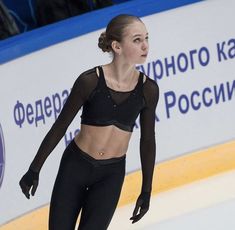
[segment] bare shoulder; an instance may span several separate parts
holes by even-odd
[[[99,66],[95,67],[95,69],[97,77],[101,76],[100,75],[100,71],[98,67]]]

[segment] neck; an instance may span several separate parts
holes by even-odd
[[[123,83],[125,82],[127,83],[133,81],[133,79],[136,75],[138,73],[136,69],[135,65],[131,65],[124,63],[123,63],[116,61],[112,61],[111,63],[107,65],[107,67],[109,70],[115,81],[119,83]]]

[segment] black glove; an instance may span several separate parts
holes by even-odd
[[[129,219],[133,221],[131,222],[134,223],[140,220],[146,213],[149,209],[150,199],[151,193],[149,192],[142,192],[138,198],[136,204],[135,209],[134,209],[132,217]]]
[[[31,190],[31,194],[33,197],[35,193],[38,185],[39,179],[39,173],[35,172],[31,169],[29,169],[21,179],[19,183],[20,187],[21,187],[22,191],[27,198],[29,199],[30,197],[30,192],[29,194],[30,188]],[[32,190],[31,188],[32,187]]]

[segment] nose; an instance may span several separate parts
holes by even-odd
[[[147,50],[148,48],[148,41],[143,41],[142,46],[142,50]]]

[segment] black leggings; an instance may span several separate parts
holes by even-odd
[[[78,230],[107,230],[117,205],[119,198],[125,174],[125,156],[117,158],[113,158],[105,160],[96,160],[80,149],[73,140],[67,147],[62,157],[57,177],[54,186],[51,199],[49,218],[49,230],[74,230],[80,210],[82,209],[80,222]]]

